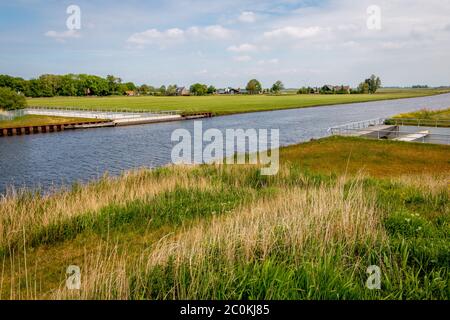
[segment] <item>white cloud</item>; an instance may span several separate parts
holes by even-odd
[[[238,19],[240,21],[246,23],[254,23],[256,21],[256,17],[255,13],[254,13],[250,11],[245,11],[241,13]]]
[[[233,58],[235,61],[240,62],[246,62],[251,61],[252,58],[250,56],[246,55],[241,55],[243,56],[237,56]]]
[[[58,41],[63,42],[67,39],[76,38],[80,38],[81,36],[81,34],[76,30],[69,30],[61,32],[51,30],[45,33],[46,38],[47,37],[53,38]]]
[[[199,27],[191,27],[185,30],[177,28],[173,28],[161,31],[154,29],[150,29],[143,32],[133,34],[128,38],[127,42],[140,47],[147,45],[159,45],[162,47],[183,42],[186,40],[222,40],[230,38],[232,35],[233,31],[218,25],[211,25],[213,26]]]
[[[268,39],[287,39],[285,38],[302,39],[309,38],[317,36],[322,30],[322,28],[317,26],[311,27],[305,27],[307,28],[301,27],[287,26],[280,28],[276,29],[264,33],[264,37]]]
[[[387,49],[393,50],[398,49],[402,49],[406,47],[407,45],[406,43],[402,42],[394,42],[388,41],[390,42],[383,42],[381,45],[382,48]]]
[[[228,47],[228,49],[227,50],[231,52],[238,52],[236,53],[247,52],[256,51],[257,49],[257,47],[255,45],[247,43],[246,43],[239,45],[235,45]]]
[[[219,25],[214,25],[212,26],[208,26],[202,29],[201,29],[204,36],[214,39],[227,39],[231,37],[232,35],[232,31]]]
[[[265,60],[259,60],[258,63],[260,65],[265,65],[269,64],[274,65],[279,63],[279,59],[275,58],[271,59]]]
[[[148,44],[152,44],[156,43],[160,44],[164,43],[167,44],[173,42],[179,42],[184,40],[185,31],[177,28],[173,28],[165,31],[160,31],[156,29],[150,29],[140,33],[136,33],[129,37],[128,42],[136,45],[141,46]]]

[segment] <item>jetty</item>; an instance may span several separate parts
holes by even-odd
[[[137,125],[166,122],[188,120],[213,117],[212,112],[186,113],[182,113],[178,111],[121,111],[89,110],[60,109],[58,108],[33,108],[22,110],[21,115],[36,115],[60,117],[80,118],[80,122],[32,126],[8,127],[0,128],[0,137],[58,132],[69,130],[98,128]],[[86,122],[81,121],[81,118],[86,119],[92,119],[92,121]]]
[[[333,135],[350,136],[362,137],[374,139],[383,139],[395,141],[431,143],[438,144],[450,144],[450,128],[442,127],[439,128],[435,127],[422,126],[421,124],[427,124],[426,120],[414,119],[402,119],[403,122],[391,118],[385,119],[380,118],[380,119],[369,120],[345,124],[334,127],[328,129],[329,134]],[[420,120],[414,122],[414,125],[405,125],[405,123],[410,123],[409,120]]]
[[[428,130],[423,130],[425,131],[420,131],[416,133],[406,134],[405,136],[393,139],[393,140],[397,141],[412,142],[420,140],[424,140],[426,137],[430,135],[430,131]]]

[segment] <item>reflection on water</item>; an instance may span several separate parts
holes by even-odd
[[[70,184],[76,181],[86,181],[97,178],[105,172],[115,175],[132,168],[161,166],[170,163],[172,144],[170,139],[172,131],[179,128],[193,129],[193,120],[176,122],[123,127],[82,130],[48,134],[0,138],[0,193],[5,192],[7,186],[36,188],[40,186],[47,191],[52,185],[57,186]],[[388,117],[399,113],[412,111],[423,108],[437,109],[450,107],[450,94],[418,98],[332,106],[253,113],[219,117],[202,120],[204,129],[215,128],[222,130],[229,128],[271,128],[280,130],[280,145],[286,145],[326,136],[328,128],[345,123],[381,117]]]

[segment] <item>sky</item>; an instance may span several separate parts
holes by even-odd
[[[154,1],[74,0],[70,1],[52,0],[0,0],[0,73],[23,77],[27,79],[44,74],[88,73],[103,76],[111,74],[121,77],[125,81],[151,85],[174,84],[185,86],[198,82],[224,87],[244,87],[249,79],[256,78],[267,88],[277,80],[282,80],[286,87],[316,86],[327,84],[355,86],[373,73],[381,77],[384,86],[405,86],[424,84],[432,86],[450,85],[450,0],[258,0],[176,0]],[[79,30],[73,15],[74,11],[67,12],[68,7],[74,5],[80,9]]]

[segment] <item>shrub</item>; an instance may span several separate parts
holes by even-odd
[[[26,107],[26,100],[24,96],[15,92],[15,91],[5,87],[0,87],[0,109],[11,110],[22,109]]]

